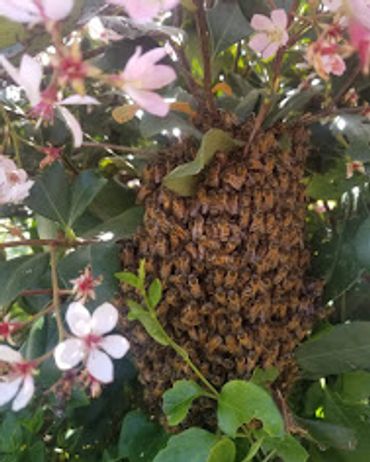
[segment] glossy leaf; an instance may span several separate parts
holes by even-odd
[[[186,417],[194,400],[204,395],[204,391],[196,382],[189,380],[181,380],[176,382],[172,388],[164,393],[163,398],[163,410],[167,417],[169,425],[175,426],[181,423]]]
[[[263,423],[263,427],[267,434],[271,436],[282,436],[284,432],[284,421],[275,403],[267,391],[251,382],[236,380],[228,383],[224,386],[221,392],[218,405],[218,425],[223,432],[232,437],[236,436],[237,431],[243,424],[247,424],[254,419],[258,419]]]

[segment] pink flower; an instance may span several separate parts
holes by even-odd
[[[365,174],[366,172],[365,166],[364,166],[363,162],[359,161],[354,161],[350,162],[347,162],[346,165],[346,175],[347,179],[348,179],[352,178],[355,172],[362,173],[360,174]]]
[[[24,170],[17,167],[13,160],[3,155],[0,155],[0,205],[10,203],[16,204],[22,202],[29,194],[30,189],[33,185],[33,181],[29,180],[27,174]]]
[[[12,401],[12,410],[16,412],[26,407],[29,402],[33,397],[35,389],[33,375],[35,368],[33,362],[27,361],[24,360],[20,353],[7,346],[0,345],[0,362],[5,363],[9,371],[5,376],[0,377],[0,407]]]
[[[89,299],[95,300],[96,296],[95,291],[95,287],[99,286],[102,282],[102,278],[94,278],[90,267],[86,267],[83,273],[77,278],[70,281],[73,285],[73,292],[77,301],[84,303]]]
[[[179,0],[107,0],[107,2],[115,5],[122,6],[126,11],[130,17],[138,23],[142,23],[150,21],[159,14],[171,9],[175,7],[179,2]]]
[[[74,5],[74,0],[61,0],[63,1],[55,0],[0,0],[0,15],[4,16],[13,21],[17,22],[33,24],[50,21],[60,21],[69,15]]]
[[[63,148],[51,146],[48,146],[43,148],[42,147],[41,151],[45,156],[41,161],[39,165],[41,169],[42,169],[52,164],[60,158],[62,153]]]
[[[56,363],[59,369],[64,370],[69,370],[84,362],[89,373],[94,379],[102,383],[109,383],[113,381],[113,364],[111,357],[115,359],[123,358],[129,349],[129,343],[126,338],[120,335],[105,335],[114,329],[118,321],[118,312],[115,307],[108,303],[105,303],[99,306],[91,316],[85,306],[78,302],[70,304],[66,314],[66,320],[71,332],[76,336],[66,340],[58,345],[55,350],[54,355]]]
[[[259,14],[257,14],[252,17],[251,24],[252,28],[257,32],[250,40],[249,45],[256,53],[261,53],[263,58],[265,59],[273,57],[279,49],[287,44],[289,38],[287,30],[288,24],[288,17],[284,9],[276,9],[271,12],[271,19],[266,16]]]
[[[346,69],[346,64],[342,57],[338,52],[341,49],[334,39],[332,43],[324,39],[320,39],[310,45],[307,52],[307,60],[311,66],[312,65],[319,76],[325,80],[329,79],[330,74],[342,76]]]
[[[176,73],[170,66],[157,63],[165,57],[167,53],[164,48],[155,48],[143,54],[141,47],[137,47],[135,54],[129,59],[124,70],[118,78],[117,83],[142,109],[152,114],[163,117],[167,115],[169,111],[169,104],[159,95],[153,91],[161,88],[173,82],[176,78]]]
[[[332,74],[338,76],[342,76],[346,70],[346,65],[343,59],[339,54],[335,53],[331,54],[322,55],[321,57],[323,69],[326,74]]]
[[[0,341],[5,341],[9,343],[10,344],[14,344],[12,337],[13,334],[21,328],[22,328],[23,324],[19,322],[9,320],[9,315],[7,315],[1,323],[0,321]]]
[[[363,70],[364,73],[368,74],[370,67],[370,29],[367,28],[359,22],[355,21],[352,21],[349,26],[349,32],[351,41],[351,45],[358,51]]]
[[[19,69],[15,68],[3,55],[0,55],[0,63],[17,84],[24,89],[32,107],[31,114],[44,120],[49,121],[54,120],[55,111],[57,110],[72,133],[75,147],[81,147],[83,140],[83,133],[80,125],[78,121],[74,116],[65,106],[72,105],[93,105],[100,104],[96,99],[89,96],[73,95],[62,100],[58,99],[58,90],[54,87],[48,87],[45,91],[41,91],[42,76],[42,66],[37,60],[26,54],[23,55]]]

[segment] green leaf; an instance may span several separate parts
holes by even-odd
[[[321,335],[308,341],[299,347],[296,352],[297,359],[306,376],[313,378],[319,378],[356,370],[370,370],[370,322],[354,322],[349,324],[337,325],[327,332],[322,333]]]
[[[115,277],[120,280],[120,281],[140,290],[142,286],[140,279],[134,273],[128,272],[120,272],[115,274]]]
[[[116,240],[124,238],[130,238],[136,231],[138,227],[142,224],[144,213],[143,207],[132,207],[121,214],[104,222],[85,233],[83,237],[85,238],[98,236],[103,234],[109,237],[108,233],[111,234],[110,238],[111,240],[115,239]]]
[[[271,384],[275,382],[279,375],[279,370],[275,367],[270,367],[266,369],[262,369],[258,367],[253,371],[253,374],[251,380],[256,385],[264,387],[265,386]]]
[[[226,437],[223,437],[211,450],[207,462],[234,462],[236,457],[236,447],[234,442]]]
[[[175,426],[182,422],[186,417],[194,400],[204,395],[204,391],[196,382],[189,380],[181,380],[176,382],[172,388],[164,393],[163,398],[163,410],[167,417],[170,426]]]
[[[64,227],[67,226],[69,215],[69,204],[70,198],[68,178],[63,167],[59,162],[56,162],[41,174],[37,179],[26,202],[27,205],[35,212],[43,216],[59,223]]]
[[[356,234],[354,241],[357,257],[361,264],[365,266],[366,268],[370,268],[370,218],[367,218],[360,226]]]
[[[243,14],[237,1],[231,1],[219,0],[215,7],[214,7],[207,12],[207,18],[211,34],[213,49],[213,57],[230,47],[230,46],[248,36],[253,30]]]
[[[201,146],[194,160],[190,162],[177,167],[164,178],[163,184],[170,189],[183,196],[190,196],[193,194],[198,181],[198,175],[209,163],[218,151],[230,151],[234,148],[243,144],[233,139],[226,133],[219,129],[210,129],[204,136],[202,140]]]
[[[21,426],[16,416],[12,413],[7,413],[4,419],[1,424],[0,429],[0,453],[4,453],[13,454],[19,451],[23,441],[23,434]]]
[[[368,119],[360,115],[348,114],[342,114],[335,118],[331,126],[331,129],[334,135],[338,137],[345,136],[346,142],[348,142],[347,152],[351,156],[353,160],[366,161],[370,161],[370,124]]]
[[[155,279],[151,284],[148,291],[148,295],[150,304],[153,309],[159,304],[162,298],[162,285],[159,279]]]
[[[42,441],[38,441],[26,451],[22,460],[26,461],[39,462],[45,462],[46,458],[44,457],[46,456],[45,451],[45,445]]]
[[[277,455],[285,462],[305,462],[309,459],[309,455],[303,446],[299,443],[297,439],[290,435],[285,435],[284,438],[268,438],[264,440],[263,446],[269,451],[275,450]]]
[[[71,227],[75,222],[84,212],[98,194],[106,184],[107,180],[97,175],[92,171],[85,171],[81,174],[80,174],[74,183],[71,192],[71,199],[68,224]]]
[[[14,260],[0,262],[0,285],[1,289],[0,294],[0,306],[4,307],[11,303],[22,291],[35,287],[47,271],[49,263],[49,255],[46,253],[40,253],[40,254],[12,259]]]
[[[160,344],[164,346],[168,346],[169,344],[168,339],[160,325],[158,320],[153,317],[150,313],[133,300],[128,300],[127,305],[129,306],[130,310],[128,317],[129,320],[132,321],[136,320],[140,322],[151,337]]]
[[[284,434],[284,421],[275,403],[269,394],[262,388],[251,382],[236,380],[228,383],[224,386],[221,392],[218,405],[218,423],[221,430],[231,437],[235,437],[238,429],[244,424],[248,424],[252,419],[258,419],[263,423],[263,427],[267,434],[271,436],[280,436]]]
[[[180,129],[183,134],[191,135],[198,139],[201,139],[202,135],[198,130],[194,128],[193,124],[186,118],[176,114],[171,111],[168,116],[164,117],[159,117],[146,113],[144,115],[141,120],[140,126],[140,130],[143,138],[150,138],[154,136],[162,133],[163,131],[170,132],[174,129]]]
[[[252,461],[259,451],[262,445],[264,440],[264,436],[262,436],[262,437],[255,441],[250,447],[247,456],[241,461],[244,462],[248,462]]]
[[[120,437],[118,447],[118,456],[126,458],[131,462],[151,462],[160,449],[164,447],[168,439],[168,437],[162,428],[156,423],[151,421],[140,411],[132,411],[125,416],[121,429]]]
[[[350,372],[342,375],[338,380],[340,384],[340,394],[343,399],[347,401],[354,402],[360,402],[366,400],[370,397],[370,373],[362,371],[357,371],[353,372]]]
[[[212,448],[218,443],[218,437],[205,430],[198,428],[192,428],[170,438],[165,449],[161,450],[155,458],[153,462],[207,462]]]

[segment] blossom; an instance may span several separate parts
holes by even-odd
[[[85,303],[89,298],[95,300],[96,296],[95,291],[95,287],[99,286],[102,282],[102,278],[94,278],[92,272],[91,267],[87,266],[81,275],[77,278],[70,281],[74,286],[72,290],[75,296],[76,300],[82,302],[80,303]]]
[[[4,16],[13,21],[23,23],[36,24],[41,22],[54,21],[60,21],[69,15],[74,5],[74,0],[68,0],[58,1],[54,0],[0,0],[0,16]]]
[[[165,57],[167,53],[165,49],[159,47],[142,54],[142,47],[137,47],[135,53],[128,61],[123,72],[115,79],[117,84],[143,109],[152,114],[163,117],[168,114],[170,107],[168,103],[159,95],[153,91],[161,88],[173,82],[176,78],[176,74],[172,67],[162,64],[156,64]]]
[[[17,204],[23,201],[29,194],[29,192],[34,182],[28,179],[27,173],[24,170],[17,167],[13,160],[3,155],[0,155],[0,205],[10,203]]]
[[[347,162],[346,165],[346,175],[347,179],[348,179],[352,178],[355,172],[362,173],[360,174],[365,174],[366,172],[365,166],[364,166],[363,162],[359,161],[354,161],[350,162]]]
[[[16,412],[26,407],[33,396],[35,389],[33,375],[35,367],[33,362],[24,360],[21,354],[8,346],[0,345],[0,362],[5,363],[8,368],[8,373],[0,377],[0,407],[12,401],[12,409]]]
[[[23,326],[23,324],[19,322],[14,321],[10,321],[10,319],[9,315],[7,315],[0,324],[0,341],[5,341],[11,344],[13,344],[14,343],[12,337],[13,334]]]
[[[104,303],[97,308],[91,316],[86,307],[79,302],[74,302],[69,305],[66,315],[66,321],[71,331],[75,337],[67,339],[57,346],[54,352],[55,361],[59,369],[64,370],[70,370],[82,362],[85,364],[88,372],[94,379],[102,383],[109,383],[113,381],[113,363],[111,358],[118,359],[123,358],[129,349],[129,343],[126,338],[120,335],[105,335],[114,329],[118,321],[118,312],[114,306],[108,303]]]
[[[41,169],[43,169],[48,166],[52,164],[60,158],[63,150],[61,147],[47,146],[42,148],[41,147],[41,151],[45,156],[41,161],[39,165]]]
[[[325,80],[328,79],[330,74],[338,76],[343,75],[346,69],[346,64],[342,57],[338,52],[340,50],[338,44],[328,42],[328,41],[320,39],[310,45],[307,52],[307,61],[312,65],[319,76]]]
[[[150,21],[159,14],[174,8],[179,2],[179,0],[107,0],[107,2],[115,5],[122,6],[131,18],[137,22],[142,23]]]
[[[78,121],[74,116],[65,106],[70,105],[95,105],[100,103],[96,99],[89,96],[73,95],[61,100],[58,97],[58,92],[56,88],[52,86],[43,91],[41,90],[42,76],[42,66],[37,60],[26,54],[22,57],[19,69],[15,68],[3,55],[0,55],[0,63],[17,84],[25,90],[26,95],[30,102],[32,109],[31,114],[44,120],[48,121],[53,120],[56,109],[59,113],[72,133],[75,147],[81,146],[83,141],[83,133],[80,125]]]
[[[270,58],[274,56],[280,47],[282,47],[286,45],[289,39],[287,30],[288,24],[288,17],[284,9],[276,9],[271,12],[271,18],[260,14],[256,14],[252,17],[251,24],[252,28],[257,32],[250,40],[249,45],[255,52],[260,53],[264,59]]]
[[[355,21],[349,24],[349,30],[351,45],[358,51],[360,60],[362,65],[363,72],[368,75],[370,68],[370,30],[359,22]]]

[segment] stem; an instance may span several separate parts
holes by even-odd
[[[53,293],[53,289],[36,289],[34,290],[26,290],[22,292],[21,292],[20,296],[22,297],[37,296],[45,295],[49,295]],[[66,297],[70,296],[73,292],[70,290],[60,290],[59,292],[59,296],[61,297],[65,296]]]
[[[263,462],[268,462],[270,460],[276,455],[277,451],[275,450],[274,450],[268,454],[262,461]]]
[[[50,246],[50,256],[51,274],[53,294],[53,307],[56,319],[58,330],[59,341],[62,341],[64,338],[64,332],[63,321],[61,316],[60,303],[60,298],[59,293],[60,291],[58,283],[57,262],[57,250],[54,246]]]
[[[82,145],[82,147],[107,149],[119,151],[126,153],[141,153],[146,150],[145,149],[134,147],[126,146],[122,146],[114,144],[107,143],[85,142]]]
[[[204,85],[206,100],[207,107],[210,112],[215,112],[216,109],[213,97],[212,88],[212,73],[211,60],[210,39],[210,35],[207,22],[204,6],[203,0],[193,0],[193,1],[197,8],[196,17],[196,21],[198,34],[200,41],[203,59],[204,79]]]
[[[19,247],[23,246],[38,247],[48,246],[53,247],[65,247],[70,248],[89,245],[101,242],[97,240],[77,240],[69,241],[71,240],[48,239],[32,239],[30,240],[23,240],[1,243],[0,245],[0,249]]]

